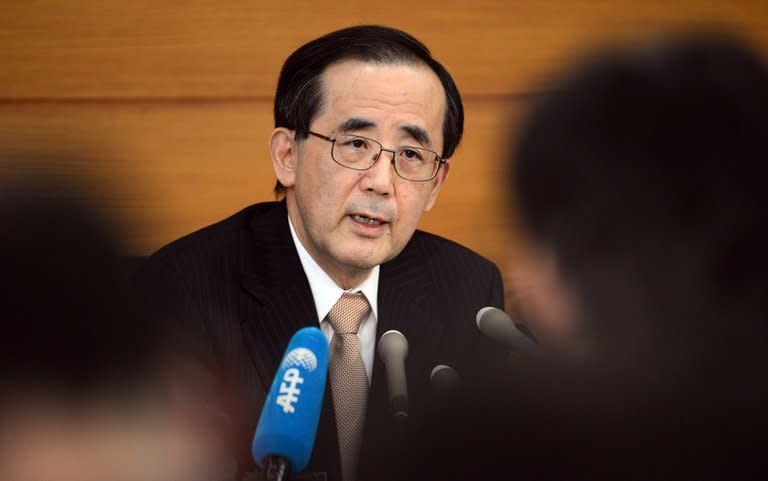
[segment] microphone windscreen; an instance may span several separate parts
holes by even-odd
[[[490,338],[498,341],[504,344],[511,349],[531,349],[535,344],[516,327],[514,321],[503,311],[495,307],[484,307],[477,312],[476,319],[477,325],[481,332]]]
[[[399,331],[395,330],[391,330],[384,333],[379,340],[377,348],[380,356],[386,367],[389,396],[390,408],[395,416],[407,416],[408,406],[408,400],[407,383],[405,367],[405,360],[408,354],[408,342],[404,335]]]
[[[289,461],[294,472],[302,471],[308,463],[311,456],[322,406],[328,368],[329,348],[325,335],[317,327],[307,327],[301,329],[294,334],[289,343],[274,379],[262,411],[252,444],[252,452],[254,459],[260,468],[264,468],[264,459],[268,456],[281,456]]]
[[[460,383],[460,378],[457,371],[453,368],[445,364],[435,365],[431,372],[429,379],[431,386],[435,389],[442,392],[457,389]]]
[[[403,360],[407,357],[408,351],[408,342],[404,335],[400,331],[394,330],[390,330],[382,334],[377,347],[381,358],[386,362],[390,359]]]

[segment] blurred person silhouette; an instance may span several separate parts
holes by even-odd
[[[0,343],[3,360],[0,366],[0,481],[69,481],[100,480],[151,481],[227,479],[215,463],[215,448],[209,444],[204,427],[197,424],[192,410],[173,399],[178,380],[172,360],[163,350],[163,333],[156,320],[144,315],[127,294],[129,273],[116,240],[117,233],[101,213],[103,206],[87,194],[93,190],[88,184],[48,177],[11,175],[0,180],[0,316],[4,330]],[[46,172],[46,164],[25,158],[26,172]]]
[[[473,380],[464,392],[446,401],[415,435],[409,470],[413,478],[450,479],[484,478],[513,479],[739,479],[766,477],[764,445],[766,437],[768,284],[763,277],[768,270],[768,220],[764,182],[768,120],[768,71],[760,55],[735,38],[701,32],[670,37],[634,48],[614,48],[587,59],[562,76],[552,90],[536,99],[510,154],[510,183],[525,229],[527,250],[515,262],[529,278],[522,302],[529,328],[544,346],[581,354],[512,365],[507,372],[495,368],[485,379]]]
[[[768,240],[768,214],[764,208],[763,180],[764,144],[768,131],[768,73],[760,56],[732,37],[698,33],[602,54],[576,69],[533,107],[515,151],[511,179],[527,235],[526,270],[542,288],[530,290],[532,305],[548,307],[530,309],[531,326],[540,338],[557,339],[557,325],[597,356],[632,365],[655,363],[673,376],[688,377],[691,368],[719,371],[723,361],[747,367],[764,358],[768,289],[762,277],[768,265],[764,249]]]

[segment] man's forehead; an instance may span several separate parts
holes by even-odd
[[[379,116],[395,113],[403,117],[397,126],[409,134],[408,129],[401,128],[410,125],[414,125],[430,130],[441,127],[445,111],[445,94],[441,82],[430,68],[422,64],[386,64],[349,60],[330,66],[323,74],[321,83],[323,100],[320,114],[333,122],[335,128],[345,129],[350,126],[358,128],[367,127],[380,127]]]
[[[324,91],[351,92],[365,84],[367,86],[375,82],[375,77],[389,77],[398,76],[410,87],[409,91],[417,93],[424,93],[436,90],[444,92],[441,82],[435,73],[426,65],[420,62],[408,63],[396,63],[369,62],[357,60],[346,60],[329,65],[321,75],[321,81]],[[398,85],[392,85],[384,82],[377,85],[383,89],[397,90]]]

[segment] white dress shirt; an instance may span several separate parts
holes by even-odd
[[[345,292],[350,293],[362,292],[370,304],[371,310],[370,314],[362,321],[357,334],[360,341],[360,347],[362,358],[369,382],[371,382],[375,351],[377,318],[377,301],[379,274],[380,266],[373,267],[368,277],[357,287],[347,290],[340,288],[315,261],[302,244],[297,235],[289,216],[289,225],[293,241],[297,249],[302,266],[310,286],[322,332],[325,334],[330,345],[333,335],[333,328],[325,318],[335,304]]]

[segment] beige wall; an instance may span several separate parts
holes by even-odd
[[[499,177],[503,166],[502,146],[513,136],[515,119],[529,95],[541,88],[542,80],[585,46],[601,41],[679,28],[694,22],[715,22],[731,27],[762,46],[768,46],[768,1],[638,0],[420,1],[386,1],[298,2],[221,0],[163,1],[50,1],[6,2],[0,8],[0,152],[6,160],[11,152],[63,148],[90,153],[83,162],[60,162],[51,167],[54,173],[85,172],[99,178],[111,212],[128,226],[127,242],[135,254],[147,254],[178,236],[219,219],[248,204],[272,198],[273,177],[265,143],[271,129],[271,100],[281,62],[295,47],[327,31],[357,23],[381,23],[403,28],[424,41],[455,76],[466,103],[466,137],[453,159],[453,169],[435,210],[424,218],[422,227],[466,244],[503,266],[513,227],[503,209],[505,202]]]

